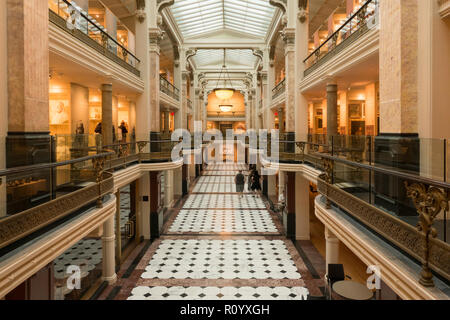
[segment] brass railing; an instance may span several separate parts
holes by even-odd
[[[371,19],[376,17],[378,13],[378,0],[369,0],[363,4],[359,10],[349,17],[350,18],[331,35],[317,48],[310,54],[306,58],[304,61],[306,69],[305,72],[305,76],[312,72],[315,66],[332,52],[337,52],[337,50],[342,44],[351,42],[351,39],[355,39],[355,36],[363,33],[368,30],[370,30],[368,25],[369,21],[376,21]]]
[[[93,20],[87,13],[80,10],[66,0],[49,0],[50,16],[49,14],[50,21],[84,42],[88,45],[117,63],[121,65],[138,76],[140,76],[139,66],[140,61],[137,57],[110,35],[106,31],[101,25]]]
[[[324,162],[325,173],[318,178],[318,191],[326,197],[328,205],[333,203],[374,231],[422,263],[422,270],[419,281],[423,285],[429,287],[434,285],[432,270],[447,280],[450,280],[450,244],[446,242],[447,222],[450,194],[450,183],[439,181],[400,171],[343,159],[338,157],[323,153],[318,153]],[[406,210],[402,211],[408,216],[397,215],[376,204],[377,197],[386,197],[379,185],[371,182],[378,178],[379,182],[386,179],[386,183],[392,182],[393,176],[399,184],[388,186],[401,190],[403,184],[405,192],[405,198],[410,198],[416,210],[416,215],[411,216]],[[392,200],[400,202],[398,198]]]
[[[5,247],[53,223],[57,222],[89,204],[96,203],[97,207],[102,207],[102,200],[104,196],[113,192],[113,179],[111,174],[105,171],[104,165],[107,157],[111,156],[112,152],[102,152],[98,154],[56,163],[40,164],[13,168],[0,171],[0,181],[5,182],[6,203],[0,203],[0,249]]]
[[[164,77],[165,76],[160,75],[160,91],[173,98],[178,101],[179,101],[180,97],[179,93],[179,89],[177,88]]]
[[[272,99],[276,99],[279,96],[285,92],[286,88],[286,79],[284,79],[281,81],[273,88],[272,93]]]

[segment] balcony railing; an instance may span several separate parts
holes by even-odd
[[[286,88],[286,82],[284,78],[283,80],[278,83],[272,91],[272,98],[275,99],[285,92]]]
[[[165,76],[160,75],[160,91],[173,98],[178,101],[179,101],[179,89],[177,88],[164,77]]]
[[[333,204],[402,251],[424,265],[420,278],[422,285],[431,286],[432,272],[450,281],[450,243],[449,232],[450,227],[448,219],[450,190],[448,167],[449,140],[408,138],[396,144],[391,142],[387,145],[382,142],[383,137],[347,136],[328,136],[310,135],[299,141],[279,141],[278,152],[271,149],[270,138],[264,156],[270,162],[304,164],[323,172],[318,179],[318,190],[328,201],[329,207]],[[412,155],[406,149],[416,150],[416,146],[420,146],[418,154]],[[387,157],[391,157],[394,163],[388,164]]]
[[[98,23],[84,11],[76,7],[66,0],[49,0],[49,15],[50,21],[60,27],[91,47],[120,65],[136,75],[140,76],[139,66],[140,60],[132,53],[115,39],[107,33],[105,28]]]
[[[369,0],[341,26],[304,60],[306,70],[305,71],[305,76],[309,74],[322,63],[326,61],[325,57],[330,58],[332,53],[336,54],[346,47],[344,44],[350,44],[363,34],[369,30],[374,26],[378,24],[378,16],[379,0]]]

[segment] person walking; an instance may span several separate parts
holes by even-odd
[[[238,174],[235,176],[236,192],[238,192],[241,198],[242,196],[243,198],[243,194],[245,182],[245,176],[243,175],[241,169]]]
[[[254,193],[259,193],[261,190],[260,176],[257,170],[254,170],[252,173],[252,184],[251,188]]]

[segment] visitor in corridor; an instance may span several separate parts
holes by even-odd
[[[126,143],[127,139],[127,135],[128,131],[127,126],[124,120],[123,119],[119,127],[120,131],[121,129],[122,139],[122,143]]]
[[[238,192],[240,195],[240,197],[243,197],[243,194],[245,182],[245,176],[243,175],[241,169],[238,174],[235,176],[236,192]]]

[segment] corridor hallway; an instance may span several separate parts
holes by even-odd
[[[189,193],[171,213],[164,226],[162,236],[152,243],[148,241],[141,243],[122,265],[116,284],[108,287],[99,295],[98,299],[130,300],[298,300],[323,298],[323,259],[307,240],[305,244],[304,250],[296,248],[293,242],[285,238],[279,216],[268,209],[268,205],[261,197],[249,194],[245,185],[244,197],[240,198],[235,189],[234,177],[240,169],[247,175],[247,165],[233,163],[209,164],[191,189]],[[317,270],[313,265],[320,265]]]

